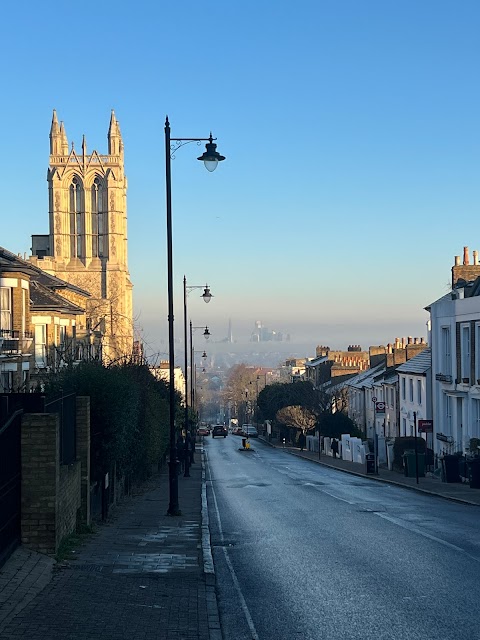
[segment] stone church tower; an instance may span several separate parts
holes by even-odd
[[[47,178],[49,194],[49,234],[32,236],[32,262],[44,270],[91,293],[86,313],[87,319],[84,333],[101,341],[103,357],[107,362],[132,353],[133,341],[132,287],[127,265],[127,225],[126,200],[127,180],[124,173],[124,150],[119,124],[112,110],[107,138],[108,154],[104,156],[93,150],[89,155],[84,135],[80,152],[75,151],[73,141],[70,150],[63,122],[59,123],[54,109],[50,133],[50,157]]]

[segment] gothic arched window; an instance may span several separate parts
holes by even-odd
[[[92,214],[92,257],[102,257],[104,254],[105,217],[105,194],[103,186],[99,178],[96,177],[92,186],[91,192],[92,202],[91,210]]]
[[[71,257],[81,257],[83,253],[83,225],[82,186],[78,178],[74,176],[71,183],[69,193],[69,213],[70,235],[70,253]]]

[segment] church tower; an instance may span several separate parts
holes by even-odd
[[[50,156],[47,176],[49,199],[49,235],[32,236],[32,262],[44,270],[89,292],[92,296],[88,303],[86,332],[101,337],[104,358],[109,361],[132,353],[133,337],[132,287],[127,265],[127,226],[126,199],[127,181],[124,171],[124,148],[119,124],[112,110],[107,138],[109,154],[103,155],[94,150],[88,154],[84,135],[80,151],[76,151],[72,142],[70,150],[63,121],[59,123],[54,109],[50,132]]]

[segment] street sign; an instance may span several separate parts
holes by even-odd
[[[436,435],[436,439],[451,444],[453,444],[454,441],[453,436],[448,436],[442,433],[437,433]]]
[[[376,403],[376,412],[379,413],[385,413],[385,403],[381,401],[377,402]]]
[[[433,420],[418,420],[418,429],[419,433],[433,433]]]
[[[373,396],[375,397],[372,397],[372,401],[375,402],[377,402],[377,397]]]

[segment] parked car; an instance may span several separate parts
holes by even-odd
[[[204,426],[202,426],[197,429],[197,435],[200,436],[208,436],[209,434],[210,433],[208,428]]]
[[[254,437],[252,438],[258,437],[258,432],[256,428],[253,425],[249,424],[245,424],[243,425],[242,426],[242,435],[246,436],[248,438]]]
[[[226,427],[223,425],[216,425],[213,427],[212,434],[212,438],[216,437],[217,436],[223,436],[224,438],[228,435],[228,431]]]

